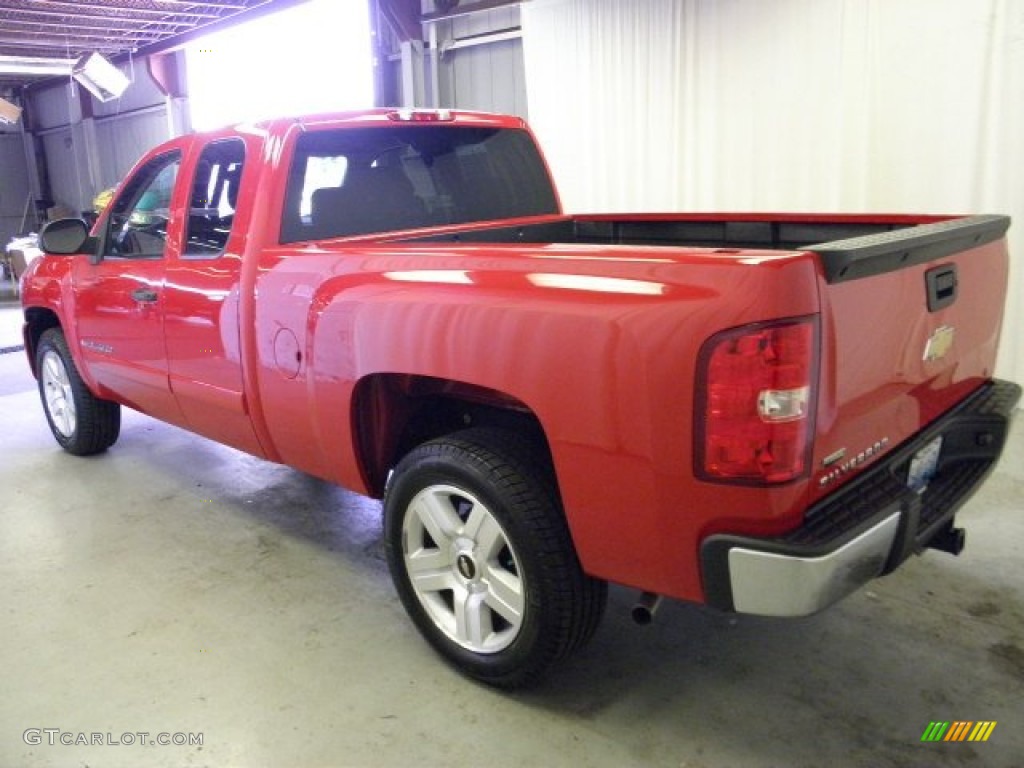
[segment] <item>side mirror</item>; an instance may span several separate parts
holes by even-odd
[[[90,256],[95,256],[98,244],[95,238],[89,238],[89,227],[83,219],[67,218],[50,222],[44,227],[40,235],[40,246],[45,253],[55,255],[69,255],[88,252]]]

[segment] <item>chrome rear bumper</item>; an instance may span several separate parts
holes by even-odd
[[[769,616],[799,616],[812,614],[844,597],[870,580],[882,574],[898,530],[899,513],[891,515],[836,550],[818,557],[797,557],[737,547],[730,549],[728,557],[734,611]]]
[[[704,540],[700,549],[706,602],[723,610],[771,616],[804,616],[820,611],[874,578],[894,570],[911,555],[929,546],[956,553],[962,545],[962,532],[952,528],[955,514],[977,489],[998,460],[1021,388],[1010,382],[992,381],[864,472],[810,509],[800,527],[777,539],[724,534],[713,535]],[[908,488],[908,473],[913,457],[940,434],[944,439],[936,473],[922,494]]]

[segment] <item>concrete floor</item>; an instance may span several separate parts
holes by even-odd
[[[715,766],[1021,766],[1024,753],[1024,419],[1017,419],[1008,453],[987,485],[959,516],[970,535],[961,558],[930,552],[815,618],[789,621],[727,616],[693,606],[666,604],[651,627],[635,627],[627,616],[633,594],[613,588],[607,618],[592,643],[537,691],[507,695],[468,682],[439,661],[414,631],[393,592],[382,555],[379,505],[280,466],[267,464],[126,410],[121,441],[104,456],[80,460],[60,452],[49,434],[22,353],[0,354],[0,423],[3,431],[2,506],[0,513],[0,766],[649,766],[708,768]],[[999,723],[986,743],[921,744],[922,732],[934,720],[991,720]],[[138,732],[202,734],[202,745],[128,745]],[[64,746],[59,742],[93,735],[118,744]],[[13,312],[0,308],[0,349]],[[26,729],[40,729],[40,744],[26,744]],[[44,729],[60,729],[52,746]]]

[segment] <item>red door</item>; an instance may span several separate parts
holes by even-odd
[[[79,353],[103,395],[115,399],[137,410],[169,422],[182,423],[182,416],[169,385],[166,345],[164,339],[164,300],[167,252],[176,238],[170,213],[181,152],[176,150],[155,157],[136,170],[113,203],[100,241],[101,257],[98,263],[82,258],[76,260],[73,279],[75,297]]]
[[[249,191],[253,185],[252,170],[243,175],[247,155],[255,152],[240,138],[212,139],[192,153],[183,166],[182,178],[187,180],[188,200],[182,247],[171,251],[162,298],[163,317],[170,385],[188,429],[257,455],[264,455],[252,424],[243,379],[243,359],[239,324],[241,263],[247,221],[240,220],[250,206],[237,204],[243,183]]]

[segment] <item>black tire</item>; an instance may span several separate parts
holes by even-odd
[[[384,501],[386,555],[396,589],[413,622],[431,645],[460,671],[487,684],[511,689],[536,682],[553,663],[560,661],[591,638],[602,617],[607,597],[607,584],[582,573],[549,469],[535,458],[514,435],[496,430],[472,429],[423,444],[404,457],[393,474]]]
[[[57,442],[69,453],[80,456],[92,455],[105,450],[116,442],[120,429],[120,405],[114,402],[98,398],[88,389],[76,368],[63,333],[59,328],[52,328],[42,333],[36,351],[36,366],[39,392],[48,423]]]

